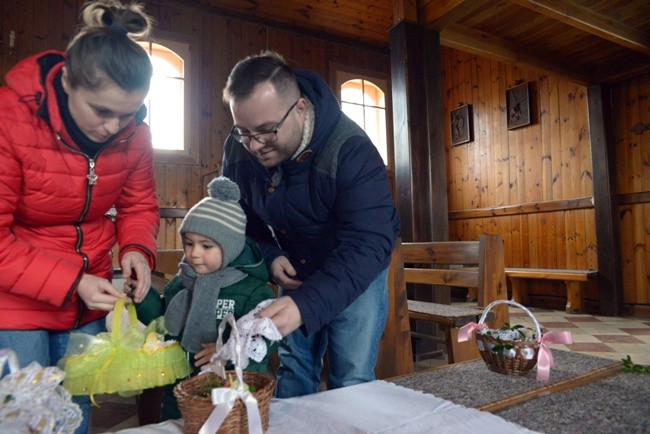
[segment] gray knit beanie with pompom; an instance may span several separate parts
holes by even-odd
[[[187,232],[197,233],[207,237],[218,243],[222,250],[223,258],[223,267],[228,265],[242,253],[245,243],[246,216],[239,203],[240,193],[238,186],[228,178],[222,176],[211,180],[207,187],[209,196],[203,199],[189,210],[182,223],[179,230],[182,235]]]

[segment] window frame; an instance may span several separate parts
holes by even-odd
[[[198,61],[197,57],[198,49],[196,38],[189,35],[174,32],[155,30],[152,42],[159,44],[174,51],[184,59],[184,150],[154,149],[154,162],[164,164],[181,164],[200,165],[199,135],[190,133],[199,131],[199,122],[200,116],[198,104],[191,104],[191,101],[197,101],[200,94],[199,87]],[[188,59],[174,50],[173,46],[179,44],[187,46]]]
[[[341,104],[341,85],[346,82],[353,79],[361,79],[371,82],[378,87],[384,92],[385,102],[386,130],[387,162],[386,167],[393,171],[395,165],[394,158],[394,143],[392,119],[392,104],[390,74],[330,61],[331,81],[340,106]]]

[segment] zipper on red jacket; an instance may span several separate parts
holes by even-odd
[[[96,165],[96,160],[104,148],[100,149],[92,158],[70,146],[63,140],[59,134],[56,134],[58,141],[65,147],[72,152],[82,156],[88,161],[88,168],[86,176],[88,180],[86,187],[85,201],[83,209],[74,227],[77,234],[77,241],[75,246],[75,250],[83,259],[82,274],[88,269],[88,257],[81,249],[83,241],[83,233],[80,226],[88,212],[90,207],[92,195],[92,189],[98,180],[98,176],[95,171]],[[74,330],[78,327],[84,312],[84,304],[81,300],[78,304],[78,312],[73,327]],[[75,289],[79,282],[76,282]]]
[[[86,195],[84,207],[75,227],[77,234],[77,243],[74,250],[82,257],[83,261],[82,273],[86,272],[88,265],[88,257],[85,253],[81,251],[81,247],[83,239],[83,234],[79,225],[83,221],[89,210],[92,196],[92,188],[98,181],[98,176],[95,171],[96,165],[96,160],[104,149],[109,146],[113,146],[129,140],[135,135],[137,128],[134,129],[131,134],[120,140],[102,147],[92,158],[80,151],[68,145],[57,132],[56,134],[57,140],[66,148],[72,152],[83,156],[88,162],[88,169],[87,176],[88,182],[86,188]],[[77,328],[80,322],[84,312],[84,303],[80,301],[76,319],[72,329]]]

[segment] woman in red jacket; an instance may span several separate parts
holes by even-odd
[[[17,353],[22,367],[36,360],[43,366],[55,365],[64,354],[71,331],[95,334],[104,330],[104,317],[123,293],[112,286],[112,247],[119,244],[119,262],[125,276],[130,276],[134,283],[133,298],[137,303],[143,299],[150,287],[150,274],[154,264],[159,220],[153,170],[153,153],[149,127],[142,122],[145,114],[143,102],[149,88],[152,66],[147,53],[134,40],[147,38],[151,29],[151,20],[138,5],[124,6],[116,0],[97,0],[84,8],[82,16],[84,24],[64,53],[52,51],[37,54],[18,63],[6,76],[6,86],[0,87],[0,348],[9,347]],[[86,432],[88,427],[89,402],[83,399],[84,421],[77,432]]]

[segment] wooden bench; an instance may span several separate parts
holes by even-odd
[[[567,296],[566,313],[574,313],[582,310],[582,306],[583,290],[587,282],[597,276],[597,270],[546,269],[528,268],[506,268],[505,272],[510,284],[512,292],[512,299],[524,305],[528,305],[528,286],[530,280],[546,280],[563,281],[565,285]]]
[[[403,263],[434,266],[439,268],[404,268],[404,279],[407,283],[463,287],[472,287],[477,289],[477,304],[473,306],[462,305],[448,305],[424,301],[408,300],[409,319],[427,321],[438,325],[446,333],[443,341],[446,345],[449,364],[480,357],[474,340],[462,343],[457,342],[458,328],[470,322],[477,322],[482,312],[482,308],[496,299],[507,299],[507,292],[504,263],[503,240],[499,235],[482,235],[479,241],[439,242],[424,242],[402,243]],[[490,327],[499,327],[509,320],[507,305],[501,305],[492,310],[494,315],[489,323]],[[430,335],[411,332],[411,336],[416,339],[425,339],[440,343],[440,338]],[[466,266],[471,268],[447,268],[454,265]]]

